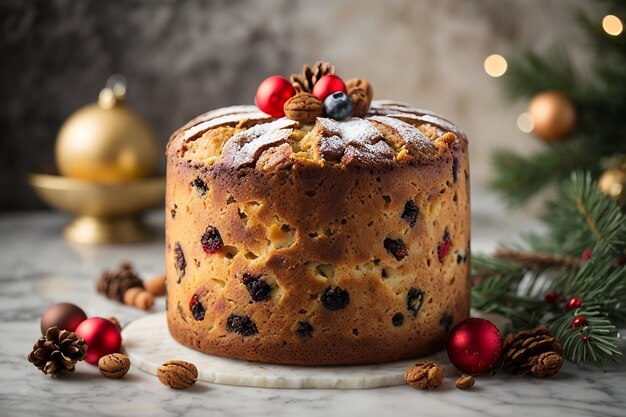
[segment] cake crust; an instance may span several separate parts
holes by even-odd
[[[432,113],[391,102],[375,102],[366,117],[339,122],[318,118],[314,126],[302,126],[286,119],[272,119],[251,106],[222,109],[196,118],[172,136],[167,148],[166,249],[168,326],[173,337],[181,343],[203,352],[254,361],[303,365],[332,365],[383,362],[419,356],[441,349],[451,326],[469,316],[469,180],[466,136],[449,122]],[[202,243],[210,225],[214,243],[217,230],[222,244],[210,254]]]

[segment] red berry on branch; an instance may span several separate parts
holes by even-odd
[[[315,97],[322,101],[326,100],[326,97],[333,93],[341,91],[342,92],[347,93],[346,87],[344,83],[340,77],[333,75],[325,75],[316,82],[313,88],[312,93]]]
[[[587,323],[587,321],[585,317],[581,316],[577,316],[572,320],[571,325],[572,328],[577,328],[585,326]]]
[[[292,85],[286,78],[279,76],[270,76],[263,81],[258,87],[256,95],[256,104],[260,110],[274,117],[284,117],[284,110],[283,110],[285,102],[296,94],[295,88]]]
[[[576,309],[581,307],[582,303],[581,298],[577,297],[574,297],[569,300],[566,305],[566,309],[569,311]]]
[[[588,343],[590,339],[591,338],[587,335],[583,335],[581,338],[584,343]]]
[[[559,299],[559,295],[558,294],[556,291],[551,291],[547,293],[544,298],[545,302],[550,304],[555,302]]]
[[[581,256],[584,261],[588,261],[592,256],[592,252],[593,253],[591,248],[587,248],[585,249],[584,249]]]
[[[622,257],[617,258],[616,263],[618,267],[624,267],[626,264],[626,256],[622,256]]]

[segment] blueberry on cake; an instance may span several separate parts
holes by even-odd
[[[257,106],[226,107],[197,117],[173,134],[167,146],[166,251],[169,331],[178,342],[202,352],[253,361],[303,365],[345,365],[393,361],[432,353],[442,348],[450,327],[469,316],[469,245],[470,231],[467,138],[457,127],[437,114],[397,102],[373,100],[372,88],[364,78],[343,82],[328,63],[319,63],[288,79],[275,76],[263,81],[256,95]]]

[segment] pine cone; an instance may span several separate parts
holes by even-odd
[[[513,373],[524,374],[530,373],[536,377],[544,377],[551,376],[557,373],[563,364],[563,349],[561,345],[553,336],[548,328],[544,326],[539,326],[533,329],[520,331],[516,333],[508,334],[504,340],[503,345],[503,365]]]
[[[134,272],[131,264],[127,263],[121,263],[117,271],[105,271],[100,278],[97,285],[97,291],[109,298],[114,299],[120,302],[124,302],[124,295],[128,289],[138,287],[144,290],[144,284],[140,277]]]
[[[87,351],[87,345],[85,341],[75,333],[65,330],[60,330],[56,327],[51,327],[47,331],[45,336],[40,337],[33,347],[32,351],[28,356],[28,360],[32,363],[45,374],[49,374],[54,378],[64,375],[73,373],[77,362],[85,358]]]
[[[335,75],[335,67],[328,62],[318,61],[311,69],[308,64],[303,65],[303,69],[301,73],[297,74],[292,74],[290,78],[293,86],[298,93],[311,93],[316,82],[325,75]]]

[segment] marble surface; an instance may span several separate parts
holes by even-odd
[[[104,416],[124,416],[131,415],[157,417],[222,415],[227,416],[312,416],[316,415],[345,416],[522,416],[626,416],[626,367],[624,363],[604,374],[592,368],[580,368],[567,364],[557,376],[549,380],[539,380],[502,374],[480,377],[472,391],[458,391],[450,379],[437,391],[424,392],[415,390],[406,385],[365,390],[281,389],[241,387],[199,382],[189,390],[175,391],[162,386],[156,378],[135,368],[122,380],[109,380],[101,377],[96,368],[86,363],[80,363],[75,374],[68,378],[55,380],[42,374],[25,359],[38,336],[40,315],[51,303],[65,301],[77,303],[90,315],[115,315],[125,324],[144,316],[143,312],[104,299],[93,291],[99,272],[124,260],[130,260],[147,275],[163,270],[162,242],[112,247],[87,247],[68,244],[60,236],[60,230],[68,218],[58,214],[36,213],[0,215],[0,416],[70,416],[75,415]],[[474,191],[473,244],[474,251],[489,250],[500,239],[515,236],[519,231],[538,228],[537,224],[520,215],[508,214],[494,200]],[[161,213],[154,213],[149,220],[158,227],[162,220]],[[163,311],[163,300],[159,300],[154,311]]]

